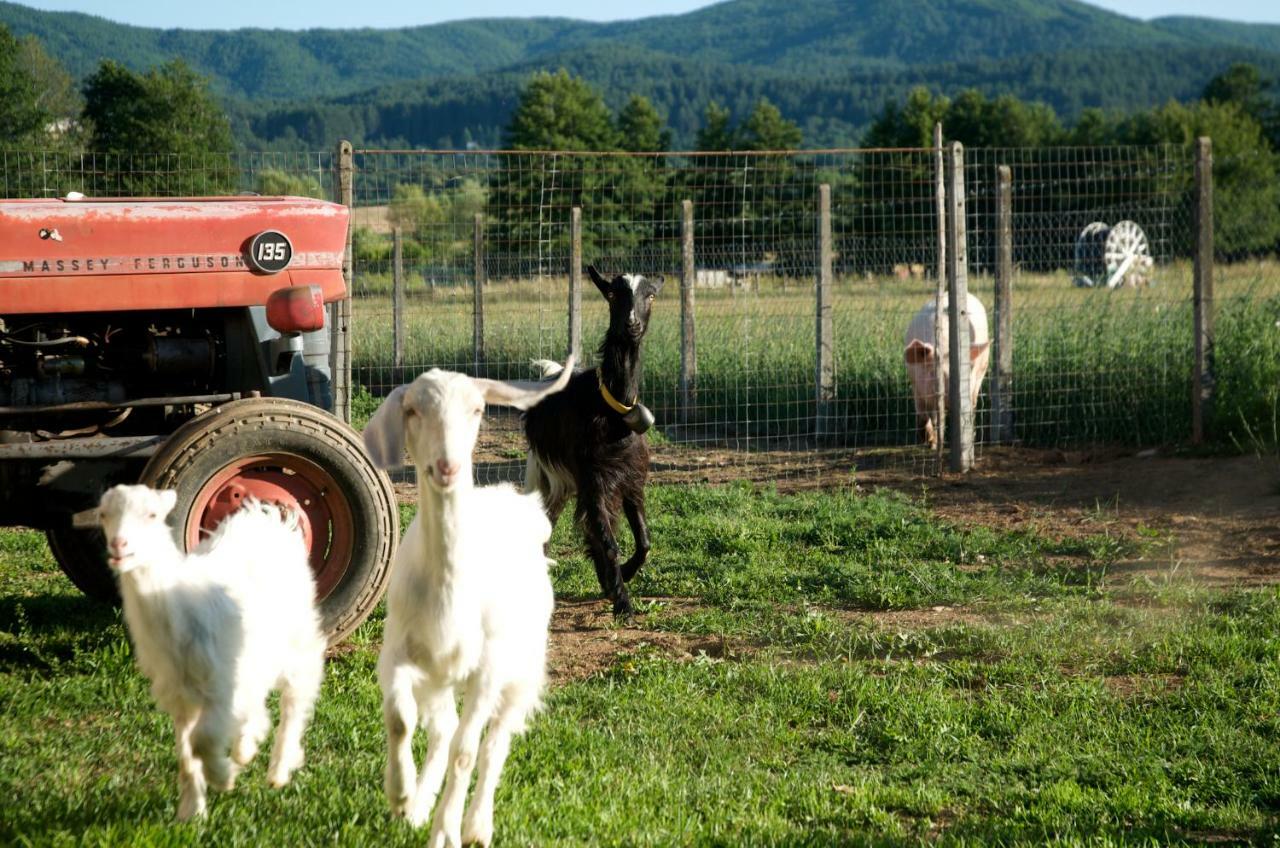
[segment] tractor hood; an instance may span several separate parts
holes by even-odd
[[[342,266],[348,230],[347,207],[305,197],[242,197],[168,198],[0,200],[0,314],[16,314],[255,306],[265,304],[272,291],[289,286],[319,285],[326,303],[346,297]]]

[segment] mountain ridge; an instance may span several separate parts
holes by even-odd
[[[119,24],[81,13],[43,12],[0,0],[0,21],[19,35],[35,35],[75,76],[84,77],[105,56],[140,71],[177,56],[209,78],[232,112],[239,139],[250,144],[329,144],[335,132],[362,140],[432,146],[466,138],[498,145],[522,84],[534,71],[566,68],[598,87],[615,110],[632,92],[648,95],[670,123],[678,144],[689,144],[708,102],[724,102],[740,117],[752,98],[767,96],[804,127],[808,144],[850,143],[886,100],[899,98],[914,84],[951,94],[965,87],[1044,101],[1069,120],[1086,107],[1126,110],[1192,96],[1233,61],[1253,61],[1269,76],[1280,76],[1280,26],[1175,16],[1144,22],[1073,0],[729,0],[686,13],[604,23],[558,18],[487,18],[392,29],[224,30],[163,30]]]

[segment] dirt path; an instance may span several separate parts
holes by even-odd
[[[1072,537],[1107,532],[1130,538],[1154,535],[1163,540],[1145,559],[1121,564],[1112,574],[1116,578],[1139,573],[1178,574],[1211,586],[1260,585],[1280,582],[1280,461],[1255,457],[1185,458],[1149,454],[1128,455],[1050,452],[1002,451],[988,453],[972,474],[925,481],[924,492],[931,509],[950,520],[999,527],[1029,527],[1057,536]],[[882,484],[920,493],[922,483],[885,479]]]
[[[698,485],[746,478],[792,490],[855,481],[863,489],[888,488],[924,498],[930,510],[949,521],[1010,529],[1025,529],[1069,539],[1107,533],[1129,539],[1157,539],[1143,558],[1117,564],[1108,576],[1119,584],[1137,576],[1191,581],[1212,587],[1253,586],[1280,583],[1280,461],[1255,457],[1185,458],[1149,454],[1010,450],[985,450],[975,470],[967,475],[923,476],[912,471],[888,469],[852,473],[847,459],[783,452],[745,455],[730,451],[655,451],[655,479]],[[646,629],[644,615],[627,625],[616,625],[604,600],[559,600],[551,632],[551,678],[557,684],[582,678],[625,663],[629,657],[651,650],[672,658],[719,657],[750,649],[717,638],[695,637]],[[965,619],[966,611],[942,608],[859,615],[888,626],[922,628]],[[402,503],[417,497],[412,481],[395,486]],[[666,606],[695,607],[693,599],[660,599]]]

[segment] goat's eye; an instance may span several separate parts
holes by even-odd
[[[483,413],[483,408],[478,408],[472,411],[473,416],[479,418]]]
[[[153,521],[157,519],[158,517],[158,513],[154,512],[152,512],[148,514],[148,519]]]
[[[655,294],[651,293],[646,296],[646,300],[650,302],[652,302],[655,298]]]

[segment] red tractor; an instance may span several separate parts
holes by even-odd
[[[87,595],[109,602],[118,596],[92,516],[101,493],[116,482],[137,482],[178,491],[174,536],[190,549],[248,496],[290,505],[303,515],[324,626],[334,644],[369,614],[385,587],[398,533],[397,509],[389,480],[369,462],[357,433],[330,413],[333,403],[326,304],[346,297],[342,268],[349,214],[342,205],[295,197],[98,200],[73,196],[59,200],[0,200],[0,524],[42,528],[61,569]]]

